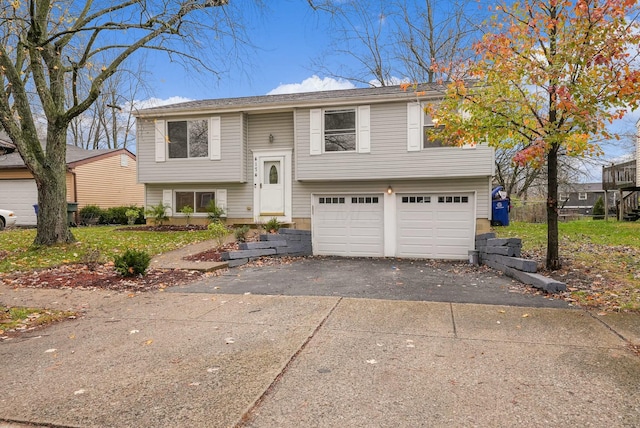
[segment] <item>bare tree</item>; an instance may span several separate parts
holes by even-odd
[[[178,61],[194,70],[207,70],[213,72],[230,59],[233,49],[242,39],[240,10],[231,9],[227,0],[127,0],[120,2],[101,0],[17,0],[0,5],[0,76],[3,82],[0,88],[0,123],[14,143],[34,178],[38,189],[39,216],[35,244],[42,245],[69,242],[75,240],[66,221],[66,141],[69,124],[95,103],[110,78],[142,49],[165,51],[171,61]],[[46,148],[41,147],[36,126],[41,117],[46,118]],[[87,86],[86,94],[79,90]]]
[[[433,68],[435,64],[447,64],[447,69],[456,68],[472,55],[471,45],[475,37],[481,34],[479,24],[483,20],[477,19],[473,0],[460,0],[456,2],[445,0],[424,0],[420,2],[403,0],[392,2],[382,0],[365,2],[360,0],[334,1],[309,1],[313,8],[330,14],[332,42],[320,58],[314,62],[314,66],[331,76],[346,79],[359,84],[371,84],[383,86],[398,84],[398,78],[415,82],[432,82],[438,79],[446,80],[449,74],[442,69]],[[333,56],[349,57],[354,60],[355,66],[343,66],[339,71],[326,66],[325,58]]]

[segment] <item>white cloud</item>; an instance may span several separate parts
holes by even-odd
[[[399,85],[403,83],[411,83],[409,79],[407,78],[400,78],[395,76],[391,76],[387,81],[386,79],[386,86]],[[377,79],[373,79],[368,82],[372,87],[380,87],[382,86],[381,82]]]
[[[348,81],[343,79],[337,79],[326,77],[322,79],[315,74],[299,83],[281,84],[279,86],[267,93],[267,95],[285,94],[331,90],[350,89],[355,88],[355,85]]]
[[[180,103],[192,101],[194,100],[187,98],[178,96],[174,96],[166,99],[151,98],[144,100],[134,100],[133,104],[133,108],[138,110],[148,108]],[[128,110],[131,106],[127,105],[123,109]]]

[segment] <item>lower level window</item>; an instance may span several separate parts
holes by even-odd
[[[176,207],[176,212],[180,213],[184,207],[189,206],[192,208],[194,213],[206,213],[209,204],[215,203],[215,192],[211,191],[175,191]]]

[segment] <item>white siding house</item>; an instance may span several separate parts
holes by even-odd
[[[138,180],[145,185],[146,207],[165,202],[171,209],[172,221],[181,222],[180,208],[186,205],[195,205],[194,219],[206,219],[205,204],[212,200],[225,209],[228,223],[264,222],[274,217],[297,228],[312,230],[313,254],[458,259],[464,259],[473,247],[475,234],[488,231],[491,205],[490,194],[494,160],[494,150],[483,144],[461,147],[446,147],[427,138],[424,129],[433,125],[423,109],[425,102],[437,102],[440,88],[427,86],[421,96],[392,87],[197,101],[142,110],[138,114]]]

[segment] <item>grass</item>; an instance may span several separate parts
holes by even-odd
[[[36,327],[43,326],[75,316],[75,313],[68,311],[46,310],[48,309],[21,307],[8,307],[0,305],[0,335],[13,331],[22,331]]]
[[[620,310],[640,311],[640,222],[625,222],[593,220],[577,220],[559,224],[560,257],[562,263],[586,276],[592,280],[589,289],[573,290],[572,296],[582,305],[604,307]],[[499,237],[522,237],[523,252],[537,255],[542,262],[546,257],[547,233],[546,224],[538,224],[515,222],[509,226],[496,228],[496,232]]]
[[[182,231],[163,232],[120,230],[121,226],[76,227],[72,231],[77,241],[71,244],[59,245],[48,247],[36,247],[32,245],[36,233],[35,229],[23,229],[5,230],[0,233],[0,273],[29,270],[52,267],[67,264],[84,262],[98,254],[102,262],[112,261],[115,255],[122,254],[127,248],[145,251],[151,256],[178,248],[191,243],[211,239],[211,234],[207,231]]]

